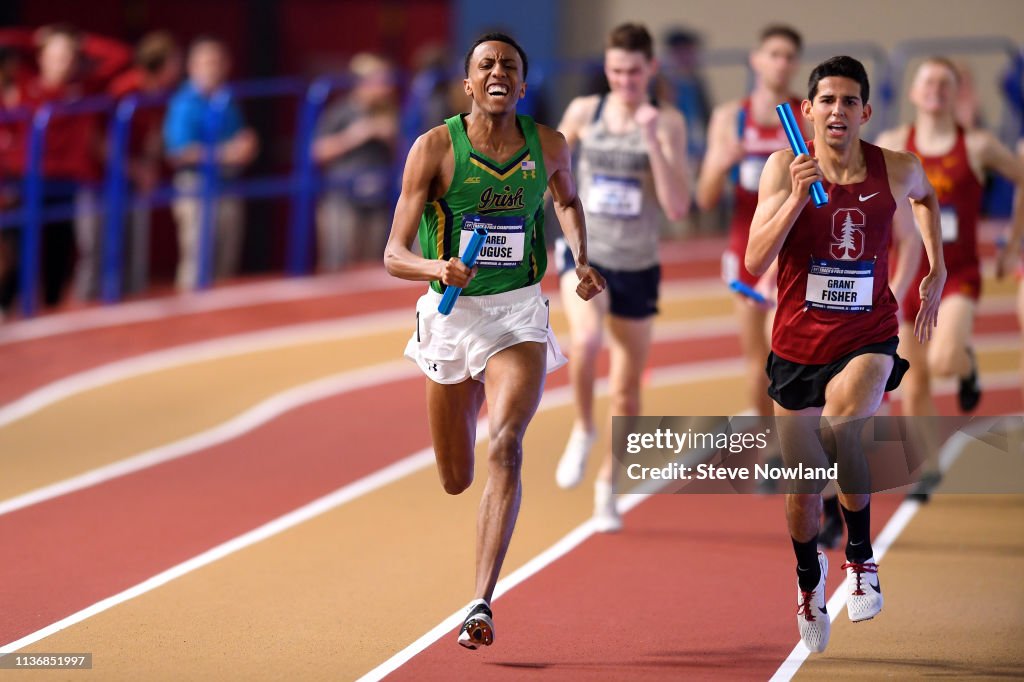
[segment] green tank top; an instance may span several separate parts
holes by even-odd
[[[527,143],[505,163],[499,164],[472,148],[461,114],[445,120],[451,137],[455,163],[451,185],[443,197],[425,205],[419,228],[419,241],[425,258],[447,260],[461,255],[475,226],[482,224],[488,228],[489,235],[477,260],[478,273],[462,295],[485,295],[507,292],[539,282],[546,271],[547,255],[544,228],[544,197],[547,181],[541,145],[533,119],[523,114],[516,117]],[[434,280],[430,286],[440,294],[446,285]]]

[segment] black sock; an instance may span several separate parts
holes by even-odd
[[[830,497],[823,497],[823,509],[825,518],[830,519],[839,518],[840,514],[840,507],[837,495]]]
[[[818,560],[818,554],[816,538],[806,542],[799,542],[795,538],[791,538],[797,561],[797,569],[798,581],[802,591],[813,591],[817,586],[821,576],[820,566]]]
[[[870,538],[870,501],[861,511],[852,511],[842,506],[842,512],[848,528],[848,539],[846,547],[846,559],[851,562],[862,563],[873,556]]]

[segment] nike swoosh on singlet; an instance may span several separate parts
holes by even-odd
[[[876,192],[874,193],[866,196],[862,195],[859,195],[859,200],[862,202],[868,200],[873,197],[879,194],[881,192]]]

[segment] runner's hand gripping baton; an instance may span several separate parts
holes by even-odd
[[[474,266],[480,251],[488,235],[488,231],[486,227],[476,227],[461,258],[463,264],[470,268]],[[457,299],[461,293],[462,287],[448,286],[445,290],[438,308],[438,312],[444,315],[448,315],[453,308]]]
[[[762,294],[739,280],[732,280],[729,285],[731,289],[750,299],[759,304],[764,304],[768,301]]]
[[[810,155],[797,123],[789,102],[785,102],[776,106],[776,110],[791,146],[794,155]],[[810,193],[816,208],[820,208],[828,203],[828,197],[821,182],[817,181],[812,184]]]

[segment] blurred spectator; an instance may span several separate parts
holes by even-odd
[[[148,282],[149,241],[151,210],[145,195],[151,192],[159,185],[163,168],[163,146],[162,129],[166,106],[143,102],[135,113],[131,123],[127,168],[132,187],[138,195],[131,208],[125,251],[127,255],[124,285],[127,291],[132,292],[142,290]],[[155,31],[143,36],[136,49],[134,67],[111,82],[110,94],[118,99],[134,93],[148,99],[158,99],[170,93],[180,80],[182,73],[182,55],[180,47],[167,31]]]
[[[52,306],[58,303],[74,271],[76,296],[84,299],[95,295],[98,270],[99,211],[98,188],[101,179],[102,121],[98,114],[82,115],[56,115],[48,125],[42,167],[45,182],[43,203],[45,207],[74,205],[75,218],[49,221],[43,232],[43,293],[45,305]],[[46,104],[71,102],[104,92],[110,80],[130,62],[130,49],[119,42],[81,32],[69,25],[54,25],[39,29],[33,36],[38,49],[38,74],[19,73],[17,91],[10,104],[34,109]],[[18,172],[24,175],[24,148],[28,135],[28,124],[21,124],[12,141],[14,158],[19,160]],[[78,266],[73,266],[76,241],[78,249]],[[13,29],[5,35],[20,33]]]
[[[0,44],[0,216],[7,214],[17,203],[17,180],[19,163],[15,143],[18,127],[15,122],[3,119],[16,108],[18,97],[18,88],[17,81],[20,65],[20,59],[16,49]],[[0,226],[0,322],[13,301],[16,290],[16,242],[14,229]]]
[[[201,221],[201,202],[198,193],[202,186],[201,168],[204,158],[205,123],[214,94],[226,83],[230,68],[230,59],[225,44],[215,37],[203,36],[194,40],[189,49],[187,61],[188,81],[180,87],[170,101],[163,129],[167,157],[177,170],[174,179],[175,188],[182,194],[174,202],[173,210],[178,224],[179,256],[176,283],[180,291],[195,288],[199,271],[199,237]],[[255,158],[258,151],[258,141],[255,133],[244,125],[240,110],[231,102],[215,135],[216,143],[215,158],[223,177],[234,177]],[[225,197],[218,198],[215,214],[215,274],[220,277],[236,274],[241,254],[243,206],[239,197]]]
[[[361,260],[378,260],[383,252],[389,225],[389,194],[398,130],[398,116],[393,68],[385,59],[369,54],[359,54],[352,58],[349,69],[357,81],[349,96],[326,109],[319,122],[313,148],[313,159],[324,168],[326,188],[318,212],[319,261],[322,271],[336,270],[348,263]]]
[[[413,73],[409,86],[409,101],[402,111],[402,133],[408,143],[427,130],[437,125],[456,112],[452,109],[448,91],[453,71],[449,62],[447,49],[444,45],[429,44],[419,49],[413,57]]]
[[[684,115],[687,121],[688,141],[688,149],[692,168],[699,168],[706,142],[706,132],[711,113],[711,104],[704,78],[700,71],[701,63],[700,53],[702,47],[699,35],[687,29],[677,28],[668,32],[666,36],[666,48],[662,61],[662,72],[667,79],[668,92],[664,93],[664,98],[673,103]]]

